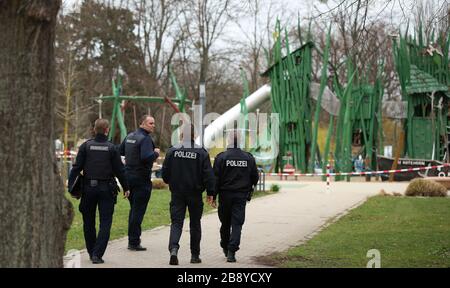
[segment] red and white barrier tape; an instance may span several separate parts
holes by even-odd
[[[351,172],[329,173],[268,173],[268,175],[273,176],[328,176],[326,177],[335,176],[358,176],[371,175],[384,174],[397,173],[408,172],[421,171],[435,169],[439,169],[445,167],[450,167],[450,163],[445,163],[445,164],[433,166],[426,166],[413,168],[409,168],[393,170],[368,171],[366,172]]]
[[[326,192],[329,193],[330,193],[330,177],[329,172],[326,178]],[[329,169],[331,168],[329,162],[327,165],[327,171],[331,170]]]
[[[57,158],[59,159],[64,158],[68,160],[70,159],[74,159],[75,158],[77,153],[74,151],[70,151],[70,154],[66,154],[66,152],[62,151],[56,151],[55,153]]]

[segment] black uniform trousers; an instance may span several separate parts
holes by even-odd
[[[203,201],[201,192],[195,193],[184,193],[172,192],[171,195],[170,209],[171,219],[171,225],[169,241],[169,252],[174,248],[179,249],[179,240],[180,240],[187,207],[190,215],[190,244],[191,254],[196,255],[200,255],[201,225],[201,219],[203,211]]]
[[[90,256],[97,256],[101,258],[104,254],[110,237],[110,233],[112,222],[115,201],[109,181],[99,181],[97,185],[94,187],[90,185],[90,181],[89,180],[85,182],[84,194],[83,193],[79,207],[79,209],[83,217],[83,227],[86,246],[88,252]],[[96,233],[96,215],[97,205],[99,212],[99,217],[100,223],[98,236]]]
[[[246,193],[233,192],[227,191],[219,191],[219,200],[218,215],[221,222],[220,233],[221,237],[221,241],[220,243],[221,247],[230,251],[235,252],[239,250],[242,229],[245,219],[245,210],[247,199]]]
[[[141,226],[151,195],[152,188],[152,184],[149,177],[144,177],[131,173],[127,173],[127,179],[129,184],[130,190],[129,203],[130,201],[130,208],[128,226],[128,244],[131,246],[136,246],[140,244]]]

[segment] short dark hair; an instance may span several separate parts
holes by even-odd
[[[94,132],[97,134],[105,134],[107,130],[109,127],[109,120],[100,118],[96,120],[94,124]]]
[[[145,114],[141,116],[140,120],[140,124],[144,124],[142,123],[149,117],[153,118],[154,117],[149,114]]]

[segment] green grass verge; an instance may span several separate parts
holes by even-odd
[[[163,225],[170,225],[170,220],[169,206],[170,200],[170,192],[167,190],[152,190],[152,194],[142,225],[142,230],[151,229]],[[122,193],[118,197],[114,212],[110,238],[112,240],[127,236],[128,222],[128,215],[130,207],[127,199],[123,199]],[[68,193],[67,198],[72,202],[75,212],[75,216],[67,236],[65,250],[67,251],[73,249],[84,249],[85,245],[83,233],[83,225],[81,213],[79,212],[78,208],[80,201],[73,198],[72,199]],[[253,198],[273,194],[273,192],[255,192]],[[214,210],[207,204],[205,199],[204,214]],[[99,222],[97,212],[97,232]],[[203,193],[205,198],[207,193]]]
[[[336,222],[327,227],[303,245],[291,249],[283,253],[276,254],[260,258],[262,262],[279,267],[293,267],[297,268],[316,267],[353,267],[364,268],[374,256],[367,257],[368,250],[373,249],[379,250],[381,255],[381,267],[450,267],[450,198],[379,197],[371,198],[361,206],[351,211]]]

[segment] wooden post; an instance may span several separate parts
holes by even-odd
[[[400,131],[400,138],[398,142],[397,143],[396,147],[394,160],[391,170],[393,170],[397,169],[398,162],[403,150],[404,140],[404,132],[402,131]],[[389,182],[393,182],[394,178],[394,173],[390,173],[389,178]]]

